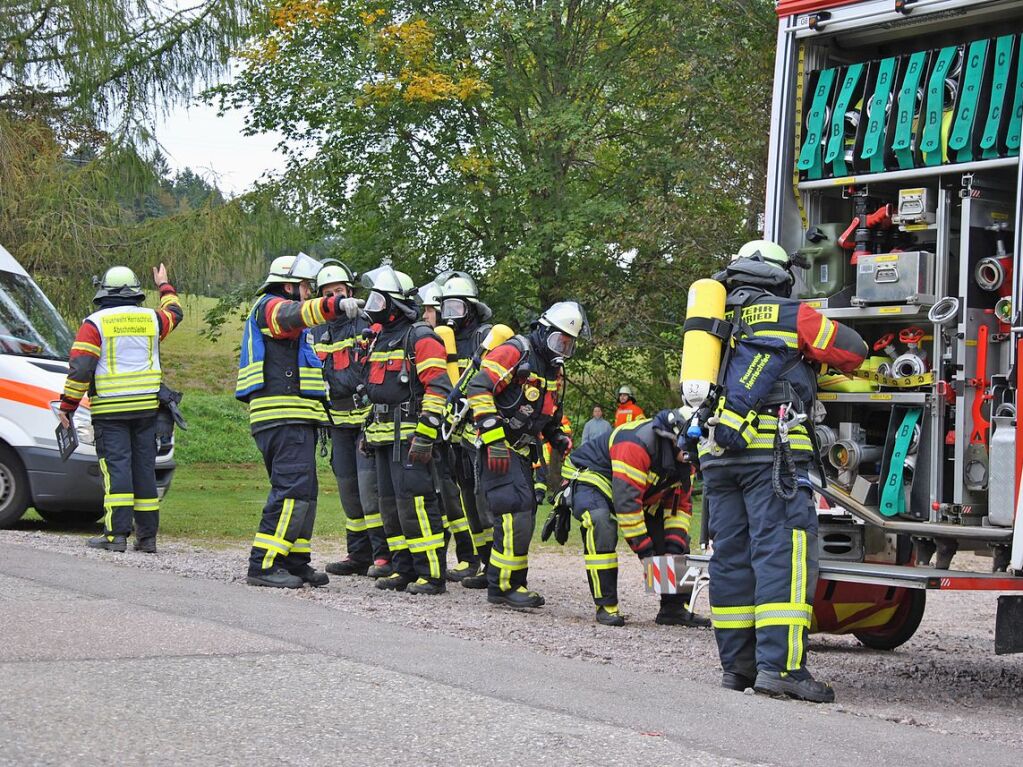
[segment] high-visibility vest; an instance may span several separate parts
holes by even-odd
[[[156,410],[158,406],[158,394],[162,379],[159,350],[159,321],[155,310],[136,306],[121,306],[99,309],[86,319],[98,329],[101,339],[100,354],[93,380],[94,393],[91,397],[91,414],[100,416],[108,414]]]

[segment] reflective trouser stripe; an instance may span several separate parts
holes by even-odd
[[[291,548],[286,540],[262,533],[257,533],[253,542],[253,547],[263,549],[268,552],[273,551],[286,557],[290,552]]]
[[[381,513],[365,515],[364,520],[366,529],[382,528],[383,524]]]
[[[404,535],[398,535],[387,538],[387,543],[389,550],[393,553],[400,551],[407,550],[409,547]]]
[[[364,518],[352,518],[347,518],[345,527],[348,532],[364,532],[368,527]]]
[[[502,517],[502,528],[504,543],[504,551],[492,550],[490,556],[490,565],[498,570],[499,588],[503,591],[509,591],[511,587],[511,578],[514,571],[523,570],[528,567],[528,555],[516,556],[514,552],[514,531],[512,514],[506,512]]]
[[[110,492],[111,483],[110,477],[105,458],[99,458],[99,465],[103,479],[104,495],[104,531],[108,537],[112,535],[112,517],[114,507],[125,506],[133,506],[134,502],[134,495],[121,493],[115,494]]]
[[[812,607],[807,604],[807,539],[805,530],[792,529],[792,550],[790,600],[796,608],[803,611],[800,619],[806,623],[789,624],[787,647],[787,670],[797,670],[802,664],[804,649],[804,628],[808,630],[812,620]],[[761,615],[758,608],[757,622],[760,626]]]
[[[291,554],[311,554],[311,542],[307,539],[297,537],[291,549]]]
[[[589,510],[583,512],[581,520],[585,534],[584,547],[585,551],[584,558],[590,554],[595,554],[596,548],[594,526],[590,512]],[[599,577],[599,573],[595,568],[586,567],[587,573],[591,582],[592,594],[595,599],[603,598],[603,594]]]
[[[449,523],[449,531],[453,534],[464,532],[469,530],[468,521],[463,517]]]
[[[428,561],[430,577],[439,579],[441,575],[439,558],[436,551],[443,546],[443,532],[434,534],[430,523],[423,496],[414,496],[414,506],[419,524],[419,528],[422,535],[418,538],[408,540],[409,550],[413,553],[425,553]]]
[[[715,629],[753,629],[755,625],[755,606],[751,605],[735,606],[717,606],[711,605],[711,616],[712,624]]]
[[[260,538],[258,533],[253,544],[254,548],[267,548],[262,563],[262,570],[272,569],[277,553],[287,556],[290,552],[293,544],[284,538],[292,517],[295,500],[288,498],[283,501],[280,517],[272,539],[282,544],[288,550],[280,552],[275,548],[270,548],[256,545]]]
[[[134,503],[134,512],[152,512],[159,511],[159,498],[135,498]]]
[[[492,543],[494,535],[492,527],[488,527],[477,533],[472,533],[472,540],[477,549],[487,544]]]

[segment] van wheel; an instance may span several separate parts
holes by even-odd
[[[36,513],[51,526],[66,528],[92,528],[103,517],[104,511],[89,512],[44,510],[36,509]]]
[[[11,448],[5,445],[0,445],[0,528],[10,527],[20,519],[27,509],[30,501],[28,479],[19,457]]]

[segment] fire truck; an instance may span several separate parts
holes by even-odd
[[[822,460],[813,477],[819,500],[821,572],[815,603],[815,630],[853,634],[869,647],[890,649],[908,640],[921,622],[928,590],[988,590],[997,593],[995,653],[1023,652],[1023,597],[1011,592],[1023,592],[1023,513],[1019,513],[1023,426],[1016,395],[1023,386],[1023,268],[1017,267],[1021,244],[1023,169],[1019,160],[1023,99],[1023,3],[1019,0],[779,0],[764,236],[799,254],[804,266],[798,297],[828,316],[856,328],[873,350],[861,369],[849,376],[823,371],[819,378],[820,404],[813,418]],[[969,551],[991,556],[990,573],[955,570],[956,554]]]

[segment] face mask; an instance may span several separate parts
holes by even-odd
[[[468,313],[468,309],[467,304],[464,300],[456,298],[448,298],[443,301],[441,312],[442,319],[447,320],[459,320],[465,318]]]
[[[548,336],[546,341],[548,349],[557,357],[563,359],[571,358],[574,353],[576,342],[575,338],[567,334],[560,331],[554,330]]]
[[[364,310],[367,316],[374,322],[381,322],[386,320],[388,311],[388,299],[386,295],[373,290],[367,297]]]

